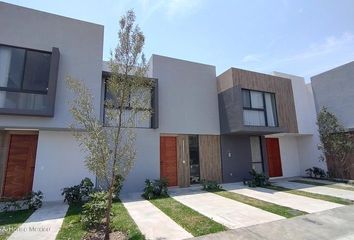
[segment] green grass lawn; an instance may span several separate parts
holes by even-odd
[[[117,200],[112,204],[112,208],[111,227],[112,231],[118,231],[126,233],[130,239],[135,240],[141,240],[145,239],[141,233],[137,226],[130,216],[127,211],[119,200]],[[78,240],[82,238],[87,232],[81,228],[80,216],[82,208],[82,206],[78,204],[70,206],[66,215],[61,229],[56,238],[58,240]]]
[[[0,215],[0,240],[3,240],[8,238],[22,223],[26,221],[26,219],[35,211],[33,210],[20,210],[16,211],[6,212],[1,212]]]
[[[142,234],[124,206],[121,202],[117,200],[113,203],[112,207],[112,211],[113,215],[111,219],[111,225],[112,231],[120,231],[125,233],[128,235],[129,239],[136,240],[140,240],[145,239],[144,235],[142,235]]]
[[[354,187],[350,186],[338,185],[334,185],[337,183],[333,182],[333,184],[319,182],[315,181],[307,180],[291,180],[288,182],[294,182],[299,183],[308,184],[316,186],[323,186],[332,188],[337,189],[345,190],[354,191]]]
[[[343,198],[325,195],[314,193],[306,192],[304,191],[291,189],[273,185],[271,186],[266,186],[266,188],[267,188],[278,191],[283,191],[289,193],[298,195],[312,198],[322,200],[340,204],[345,205],[349,205],[354,204],[354,201],[347,199],[343,199]]]
[[[58,240],[78,240],[82,238],[86,232],[86,231],[81,228],[80,216],[82,208],[81,204],[76,204],[69,206],[68,210],[65,216],[63,223],[59,232],[56,238]]]
[[[190,232],[194,236],[199,236],[222,231],[227,230],[226,227],[199,213],[170,197],[163,198],[155,199],[149,201],[152,203],[172,219],[178,224],[183,227],[186,231]]]
[[[254,198],[240,194],[223,190],[219,191],[211,191],[214,193],[223,197],[224,197],[240,202],[253,206],[272,213],[288,218],[289,218],[302,215],[307,214],[307,212],[305,212],[287,207],[268,202]]]

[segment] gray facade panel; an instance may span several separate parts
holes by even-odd
[[[243,121],[244,123],[243,114],[242,89],[238,86],[234,86],[218,94],[219,113],[220,123],[220,130],[221,134],[237,133],[238,134],[263,135],[277,133],[285,132],[286,130],[282,128],[278,127],[249,126],[244,126]]]
[[[221,135],[221,150],[222,168],[223,182],[227,183],[230,182],[242,181],[245,178],[250,178],[249,172],[252,168],[251,164],[252,160],[250,141],[249,136],[231,135]]]
[[[317,114],[322,107],[327,107],[329,111],[335,114],[343,125],[347,128],[354,128],[354,109],[353,105],[354,93],[354,61],[349,63],[328,71],[312,77],[311,79],[311,83],[314,95]]]

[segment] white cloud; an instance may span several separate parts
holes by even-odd
[[[244,56],[241,61],[241,62],[246,63],[256,62],[260,62],[262,57],[260,54],[247,54],[249,55]]]
[[[196,12],[202,5],[202,0],[139,0],[144,16],[144,21],[151,17],[154,14],[161,14],[165,15],[168,19],[172,19],[178,16],[185,16],[190,15]]]
[[[302,64],[306,61],[311,62],[319,60],[324,57],[333,54],[344,52],[349,50],[353,52],[354,39],[354,35],[350,32],[345,32],[338,36],[330,36],[326,38],[322,42],[310,44],[309,47],[297,53],[290,55],[281,57],[273,56],[267,56],[267,65],[264,61],[260,61],[262,65],[259,70],[263,70],[275,69],[279,67],[291,64]]]
[[[171,1],[166,1],[166,12],[167,16],[171,18],[178,15],[188,15],[193,13],[197,10],[198,10],[201,5],[202,1],[200,0],[169,0]]]
[[[304,60],[320,56],[326,55],[335,51],[339,50],[347,45],[352,43],[354,39],[354,35],[353,34],[349,32],[345,32],[341,36],[335,37],[337,36],[330,36],[326,38],[324,42],[321,43],[311,44],[309,48],[297,54],[288,57],[283,59],[283,61],[297,61]]]

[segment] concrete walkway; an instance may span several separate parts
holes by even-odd
[[[214,220],[215,221],[220,223],[231,229],[234,229],[242,227],[284,219],[283,217],[265,211],[230,199],[219,196],[218,195],[200,190],[200,186],[196,187],[170,189],[170,196],[185,205]]]
[[[42,207],[34,212],[7,240],[34,240],[32,239],[41,240],[55,240],[56,237],[59,231],[68,208],[68,205],[61,202],[53,202],[49,203],[43,203]]]
[[[338,186],[347,188],[352,191],[354,191],[354,185],[350,184],[343,183],[330,181],[328,180],[319,179],[309,178],[297,178],[292,180],[302,180],[312,182],[316,182],[330,185],[334,186]]]
[[[275,191],[270,189],[262,188],[250,188],[245,186],[241,183],[231,183],[229,184],[224,184],[222,185],[224,189],[229,191],[258,199],[269,202],[299,210],[309,213],[313,213],[330,209],[343,206],[342,205],[321,200],[305,197],[283,192]]]
[[[309,192],[314,193],[331,196],[345,198],[345,199],[354,200],[354,191],[344,190],[331,188],[323,186],[317,186],[293,182],[281,181],[275,181],[274,184],[275,185],[291,189],[294,189]]]
[[[226,240],[236,239],[241,240],[272,240],[276,239],[287,240],[296,240],[300,239],[305,240],[319,240],[317,239],[326,240],[354,240],[354,229],[353,225],[354,219],[354,206],[352,205],[333,209],[317,213],[302,216],[275,222],[268,223],[219,233],[202,236],[203,237],[193,238],[196,240],[217,240],[221,239]]]
[[[184,239],[193,237],[193,236],[176,223],[151,203],[148,201],[141,198],[141,193],[133,193],[129,194],[121,195],[120,198],[124,205],[142,233],[148,239],[170,240],[175,239]]]

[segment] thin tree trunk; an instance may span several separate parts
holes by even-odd
[[[109,239],[110,227],[110,215],[112,204],[113,191],[113,187],[115,176],[115,174],[113,170],[112,177],[108,193],[108,201],[106,213],[105,219],[106,217],[105,235],[105,239],[107,240]]]
[[[110,215],[112,204],[113,187],[115,179],[115,166],[117,162],[118,143],[121,131],[122,123],[122,118],[123,110],[122,106],[119,110],[119,119],[117,131],[114,141],[115,146],[114,147],[114,157],[112,167],[111,183],[110,183],[108,195],[108,201],[106,213],[106,220],[105,239],[107,240],[109,239],[110,227]],[[122,94],[122,99],[125,99],[124,92]]]

